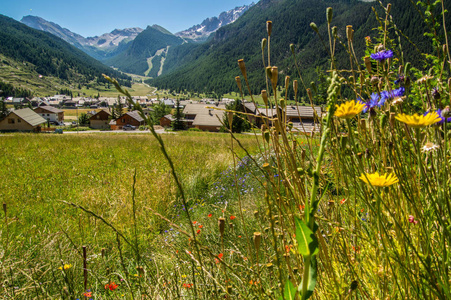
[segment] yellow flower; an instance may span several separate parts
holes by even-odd
[[[341,104],[340,106],[336,105],[337,108],[334,115],[337,117],[342,118],[349,119],[347,118],[352,118],[358,114],[364,109],[365,105],[364,103],[358,102],[354,100],[352,100]]]
[[[396,183],[399,182],[398,178],[393,173],[389,174],[380,175],[378,174],[380,173],[376,172],[372,174],[366,173],[366,177],[364,173],[358,178],[365,182],[374,186],[379,187],[386,187]]]
[[[64,270],[62,269],[66,270],[72,267],[72,265],[70,264],[64,264],[64,266],[57,268],[60,270]]]
[[[395,118],[399,121],[404,123],[411,127],[416,128],[420,128],[437,123],[437,122],[441,121],[441,119],[437,112],[430,112],[425,115],[421,115],[417,114],[411,115],[403,114],[403,113],[396,115],[397,116]]]

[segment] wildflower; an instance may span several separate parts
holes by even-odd
[[[402,113],[397,115],[395,118],[399,121],[404,123],[411,127],[416,128],[421,128],[430,125],[434,124],[441,121],[441,119],[437,112],[430,112],[423,115],[416,114],[412,115],[407,115]]]
[[[111,282],[111,283],[105,285],[105,289],[108,290],[108,289],[112,291],[114,291],[118,286],[118,285],[114,283],[116,282]]]
[[[426,143],[422,148],[422,151],[425,152],[429,152],[435,150],[439,148],[439,146],[430,142]]]
[[[396,183],[399,182],[398,178],[393,173],[389,174],[380,175],[378,174],[380,173],[376,172],[372,174],[366,173],[368,174],[363,174],[358,178],[365,182],[374,186],[379,187],[386,187]]]
[[[392,100],[403,96],[405,92],[405,88],[404,87],[400,87],[400,88],[392,90],[393,91],[382,91],[380,96],[380,100],[378,103],[379,108],[380,106],[384,105],[387,100]]]
[[[234,215],[230,216],[230,220],[234,220],[236,217],[237,216],[232,216]]]
[[[193,221],[193,224],[196,225],[197,223],[197,221]]]
[[[213,216],[212,215],[211,212],[208,216],[209,218]]]
[[[222,259],[223,255],[221,252],[219,255],[218,253],[218,258],[221,259]]]
[[[370,55],[371,58],[378,61],[384,61],[385,59],[392,58],[393,56],[393,51],[391,50],[383,50],[376,53]]]
[[[196,232],[196,234],[200,234],[201,230],[199,228]]]
[[[92,297],[92,292],[89,290],[86,291],[88,292],[83,293],[83,296],[88,297],[86,298]]]
[[[199,225],[198,227],[199,229],[203,228],[203,225]]]
[[[365,103],[364,104],[363,113],[365,113],[369,111],[372,111],[375,107],[379,107],[382,105],[379,105],[380,101],[380,98],[378,94],[376,93],[372,93],[369,100]]]
[[[409,215],[408,221],[411,223],[413,223],[415,225],[419,222],[416,220],[415,220],[414,216],[410,215]]]
[[[187,289],[192,288],[193,284],[189,284],[185,283],[184,282],[183,287]]]
[[[440,125],[444,123],[451,123],[451,117],[449,105],[442,110],[440,109],[437,110],[437,113],[441,120],[438,123],[437,121],[437,125]]]
[[[346,201],[346,200],[344,197],[340,202],[340,204],[344,204]]]
[[[340,106],[336,105],[337,108],[334,115],[337,117],[342,118],[349,119],[347,118],[352,118],[358,114],[364,109],[365,105],[365,104],[359,101],[351,100],[353,101],[348,101],[340,105]]]
[[[57,269],[62,270],[64,270],[62,269],[66,270],[71,268],[72,266],[72,264],[64,264],[64,266],[61,266]]]

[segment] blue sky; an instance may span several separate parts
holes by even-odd
[[[246,5],[259,0],[131,0],[38,0],[1,0],[0,13],[19,21],[23,16],[32,15],[44,18],[85,37],[99,35],[109,32],[115,29],[121,29],[131,27],[139,27],[144,28],[148,25],[158,24],[173,33],[183,30],[200,23],[206,18],[216,16],[223,12],[242,5]]]

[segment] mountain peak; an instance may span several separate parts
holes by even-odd
[[[246,5],[229,10],[230,11],[223,12],[217,17],[211,17],[206,19],[200,24],[194,26],[186,30],[176,33],[175,35],[185,39],[194,40],[192,41],[200,42],[204,41],[213,33],[223,26],[230,24],[234,22],[251,7],[256,4],[253,1],[250,5]]]

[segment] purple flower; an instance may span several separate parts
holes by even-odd
[[[403,96],[405,92],[405,88],[404,87],[400,87],[400,88],[392,90],[393,91],[382,91],[381,94],[381,98],[378,104],[380,108],[380,106],[384,105],[387,100],[393,100],[394,98]]]
[[[365,103],[364,101],[365,106],[363,110],[363,113],[365,113],[373,109],[378,106],[380,107],[379,104],[380,101],[379,100],[380,98],[378,94],[376,93],[372,93],[369,100]],[[360,100],[359,98],[360,102],[362,102],[361,100]]]
[[[373,59],[379,61],[384,61],[385,59],[392,58],[393,56],[393,51],[391,50],[384,50],[370,55],[371,59]]]

